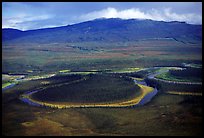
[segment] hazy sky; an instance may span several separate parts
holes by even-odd
[[[132,18],[149,19],[163,21],[184,21],[191,24],[202,24],[202,2],[57,2],[2,2],[2,28],[14,28],[22,30],[27,30],[34,29],[51,27],[60,26],[77,23],[84,21],[91,20],[104,17],[107,18],[119,18],[128,19]]]

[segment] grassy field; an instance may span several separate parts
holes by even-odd
[[[117,72],[122,76],[127,75],[136,78],[144,78],[150,73],[156,71],[156,69],[138,71],[142,68],[157,66],[180,66],[184,63],[188,64],[192,64],[202,63],[202,44],[186,44],[172,40],[144,40],[142,41],[119,43],[97,43],[93,42],[75,43],[73,45],[84,47],[84,49],[79,49],[69,46],[73,43],[65,44],[50,44],[34,45],[24,45],[2,46],[2,74],[16,73],[17,74],[26,73],[30,80],[19,83],[13,87],[6,90],[2,93],[2,134],[8,136],[24,135],[29,136],[33,135],[42,136],[54,136],[58,135],[63,136],[90,136],[95,135],[99,136],[108,135],[118,135],[155,136],[164,135],[173,136],[177,135],[182,136],[186,136],[203,135],[202,126],[202,96],[188,95],[190,93],[202,93],[201,87],[188,86],[182,85],[165,85],[149,103],[143,106],[136,107],[116,108],[81,108],[59,109],[46,108],[31,106],[21,101],[19,98],[24,92],[42,88],[46,88],[85,78],[87,79],[84,83],[80,83],[80,88],[78,85],[66,86],[64,90],[68,89],[82,96],[75,96],[74,101],[84,99],[84,103],[90,99],[103,99],[110,100],[104,97],[94,91],[95,87],[98,91],[107,90],[111,93],[117,92],[122,98],[126,97],[119,91],[126,91],[127,97],[136,86],[131,80],[131,82],[111,77],[104,76],[104,80],[96,79],[88,79],[85,75],[95,75],[97,71],[109,71],[111,75],[115,75],[110,72]],[[55,90],[60,94],[59,99],[65,100],[72,95],[67,94],[64,98],[64,93],[57,88],[52,87],[53,94]],[[86,92],[88,90],[93,96],[86,99],[87,95],[83,95],[81,89]],[[46,74],[55,74],[60,75],[49,78],[45,78]],[[187,95],[179,95],[178,92],[186,92]],[[45,99],[50,97],[37,97]],[[74,76],[71,71],[76,71]],[[5,83],[11,79],[6,79]],[[65,77],[69,75],[73,77]],[[113,89],[116,91],[109,91]],[[44,78],[38,78],[44,76]]]
[[[125,68],[121,69],[115,69],[110,72],[112,73],[127,73],[136,72],[142,69],[143,68]]]
[[[151,102],[143,106],[132,108],[133,107],[125,108],[86,108],[64,109],[57,109],[37,107],[31,106],[24,103],[17,98],[24,92],[42,86],[46,86],[63,83],[67,81],[66,75],[49,78],[28,81],[20,84],[13,88],[6,90],[2,98],[2,105],[3,109],[2,114],[2,125],[4,126],[2,131],[4,135],[38,135],[43,136],[56,135],[67,136],[80,135],[84,136],[97,135],[97,136],[110,135],[114,136],[121,135],[127,136],[128,135],[134,135],[139,136],[144,135],[148,136],[149,135],[168,135],[172,136],[177,135],[185,136],[194,135],[202,135],[202,96],[179,95],[165,93],[161,91],[153,98]],[[80,78],[80,75],[73,75],[69,77],[71,82],[72,81]],[[97,77],[92,80],[92,83],[96,83]],[[117,82],[117,78],[111,77],[112,79]],[[44,84],[45,81],[49,81],[49,84]],[[103,81],[107,80],[105,75]],[[106,86],[108,82],[104,82]]]
[[[70,70],[61,70],[58,72],[63,73],[70,72]]]
[[[2,71],[12,73],[26,73],[31,74],[48,73],[63,70],[93,70],[112,69],[119,70],[122,68],[135,68],[157,66],[171,66],[180,65],[183,63],[201,62],[202,58],[202,46],[199,44],[184,44],[177,41],[164,40],[160,41],[160,40],[155,41],[147,40],[142,41],[122,43],[96,43],[92,42],[86,43],[75,43],[75,45],[89,49],[91,49],[86,52],[72,47],[67,47],[71,44],[47,44],[35,46],[31,45],[23,46],[17,45],[19,46],[3,46],[2,49],[3,58],[2,63]],[[29,72],[30,69],[34,72]]]
[[[59,109],[43,108],[31,106],[23,103],[16,98],[14,98],[14,95],[10,95],[14,99],[8,102],[4,101],[2,115],[3,135],[39,135],[43,136],[56,135],[66,136],[73,135],[81,135],[85,136],[96,135],[135,135],[139,136],[144,135],[173,135],[171,136],[178,135],[188,136],[191,135],[202,135],[202,99],[198,96],[194,97],[194,96],[171,95],[162,93],[159,93],[151,102],[144,106],[135,108],[91,108]]]
[[[160,74],[155,77],[157,78],[170,81],[186,82],[200,82],[203,80],[201,78],[195,77],[186,77],[174,76],[169,73],[170,72],[167,72]]]

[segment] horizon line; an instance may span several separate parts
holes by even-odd
[[[125,19],[116,17],[116,18],[111,17],[113,18],[102,17],[100,18],[96,18],[92,20],[89,20],[76,23],[59,26],[56,26],[41,28],[27,30],[23,30],[16,28],[7,28],[9,27],[3,28],[2,26],[2,29],[12,29],[22,31],[32,31],[37,30],[50,29],[54,28],[63,27],[74,25],[87,22],[96,20],[105,19],[114,19],[129,20],[149,20],[157,22],[164,22],[168,23],[175,22],[183,23],[191,25],[202,25],[202,23],[200,24],[196,24],[188,23],[185,21],[175,21],[177,20],[171,21],[157,20],[148,19],[134,18]]]

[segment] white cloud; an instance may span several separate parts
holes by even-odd
[[[149,10],[144,12],[145,11],[142,11],[138,8],[133,8],[129,9],[121,10],[120,11],[114,8],[110,7],[109,8],[98,11],[96,11],[81,15],[82,16],[76,17],[81,21],[90,20],[98,18],[115,18],[130,19],[134,18],[139,19],[150,19],[160,21],[184,21],[191,24],[202,24],[202,16],[190,13],[188,14],[178,14],[174,12],[169,8],[161,8],[160,10],[152,9]]]
[[[71,24],[77,23],[85,21],[92,20],[98,18],[112,18],[133,19],[150,19],[160,21],[184,21],[191,24],[202,24],[202,14],[190,13],[179,13],[174,11],[170,8],[155,8],[146,10],[142,10],[139,8],[129,8],[121,10],[112,7],[108,7],[108,8],[79,15],[73,14],[74,15],[69,14],[61,15],[63,14],[45,13],[47,12],[37,14],[26,12],[21,11],[11,16],[3,16],[2,24],[2,28],[14,28],[22,30],[26,30],[43,28],[48,27],[54,27]]]
[[[29,22],[33,22],[46,20],[54,17],[50,15],[41,15],[37,16],[33,15],[33,16],[25,14],[26,13],[22,13],[15,16],[16,17],[3,18],[2,23],[2,28],[14,28],[24,30],[30,29],[29,26],[19,26],[19,24]]]
[[[173,13],[171,9],[169,8],[168,8],[164,10],[164,15],[166,20],[169,21],[175,20],[176,21],[186,21],[187,23],[196,24],[202,24],[202,16],[195,14],[190,13],[188,14],[179,14]]]

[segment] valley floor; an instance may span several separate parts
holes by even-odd
[[[6,90],[3,94],[2,109],[2,122],[3,130],[2,128],[3,135],[12,136],[20,135],[27,136],[37,135],[38,136],[88,136],[95,135],[99,136],[108,135],[121,135],[126,136],[130,135],[139,136],[176,136],[174,135],[187,136],[202,135],[202,96],[195,96],[184,93],[186,95],[181,95],[171,91],[160,90],[154,98],[148,103],[144,105],[136,107],[114,108],[93,108],[81,108],[59,109],[46,108],[31,106],[19,100],[19,95],[26,91],[31,87],[39,86],[39,84],[44,85],[44,80],[37,80],[35,81],[27,81],[22,85],[17,85],[18,89],[14,87]],[[142,79],[134,79],[138,81]]]

